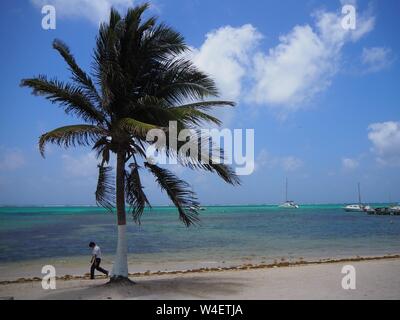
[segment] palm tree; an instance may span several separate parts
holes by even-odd
[[[46,143],[53,143],[66,148],[77,145],[93,147],[99,160],[97,188],[95,194],[97,204],[111,210],[116,206],[118,229],[117,251],[112,272],[112,280],[127,279],[128,275],[126,230],[126,209],[133,214],[134,221],[138,223],[145,207],[150,205],[140,180],[140,170],[147,170],[154,176],[157,183],[164,190],[178,210],[180,218],[187,227],[198,221],[199,202],[190,185],[165,168],[159,166],[146,159],[146,147],[150,146],[146,139],[146,135],[150,129],[160,129],[168,132],[169,121],[176,121],[178,129],[190,129],[195,134],[200,125],[207,123],[221,125],[220,120],[207,112],[218,106],[234,106],[232,102],[210,100],[219,95],[214,81],[207,75],[198,70],[184,54],[188,49],[181,34],[164,24],[158,23],[155,17],[144,18],[144,13],[150,5],[144,4],[128,10],[123,18],[115,9],[111,10],[109,22],[101,24],[94,51],[91,76],[81,69],[68,48],[61,40],[54,40],[53,46],[67,63],[72,75],[71,82],[67,83],[41,75],[21,81],[21,86],[32,88],[33,94],[43,96],[50,101],[61,106],[66,113],[80,118],[85,123],[61,127],[42,135],[39,140],[39,148],[43,158]],[[192,169],[198,169],[216,173],[229,184],[239,185],[240,181],[231,168],[220,161],[204,163],[201,158],[214,147],[204,147],[204,137],[193,141],[199,146],[199,156],[179,151],[182,141],[176,145],[167,141],[163,151],[170,157],[175,157],[179,164]],[[114,180],[113,169],[109,164],[111,153],[116,154],[116,176]]]

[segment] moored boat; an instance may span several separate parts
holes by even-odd
[[[298,209],[299,207],[300,206],[293,201],[286,201],[286,202],[278,206],[281,208],[294,209]]]
[[[354,204],[346,205],[343,209],[347,212],[362,212],[371,213],[369,214],[375,213],[375,209],[368,205],[363,204],[361,200],[361,194],[360,187],[360,183],[358,183],[358,194],[359,202],[358,204]]]
[[[391,214],[396,215],[400,215],[400,205],[395,205],[397,206],[393,206],[389,208]]]
[[[288,180],[286,177],[286,188],[285,199],[286,199],[284,203],[280,205],[279,204],[279,208],[292,209],[298,209],[299,207],[300,206],[293,201],[289,200],[288,199]]]
[[[363,205],[359,204],[351,204],[353,205],[348,205],[344,207],[344,210],[347,212],[364,212],[364,209]]]

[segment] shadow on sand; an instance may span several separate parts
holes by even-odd
[[[59,289],[44,297],[44,299],[57,300],[86,299],[84,300],[99,299],[211,299],[213,295],[221,295],[228,296],[236,293],[245,286],[244,279],[236,279],[225,278],[216,280],[215,278],[205,276],[203,277],[194,277],[188,278],[182,277],[178,277],[170,279],[135,279],[135,283],[129,284],[121,284],[105,283],[101,284],[93,283],[80,283],[79,286],[73,286]]]

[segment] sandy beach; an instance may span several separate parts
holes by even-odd
[[[91,281],[81,277],[65,277],[70,280],[57,279],[56,290],[42,290],[41,281],[22,280],[18,282],[8,283],[4,281],[0,284],[0,298],[5,299],[150,299],[287,299],[400,299],[400,258],[380,258],[375,260],[329,262],[301,265],[267,267],[259,266],[243,266],[235,270],[227,270],[213,271],[201,270],[186,272],[147,275],[143,274],[131,277],[135,284],[122,286],[110,285],[106,279],[100,278]],[[341,283],[344,276],[341,272],[344,265],[351,265],[355,267],[356,273],[356,290],[343,290]]]
[[[145,304],[165,305],[164,300],[201,300],[214,301],[215,310],[192,310],[215,318],[234,317],[237,312],[221,312],[216,300],[400,300],[400,115],[399,111],[400,43],[396,30],[400,28],[398,0],[375,1],[269,1],[105,0],[99,1],[34,0],[9,2],[1,8],[4,31],[0,37],[7,49],[0,53],[2,67],[0,129],[0,300],[58,300],[140,300],[136,315]],[[182,315],[164,310],[145,317]],[[292,310],[298,318],[299,308],[278,308],[280,316]],[[91,316],[105,315],[102,308],[90,308]],[[270,310],[264,305],[257,315],[270,316]],[[323,316],[311,308],[305,314]],[[37,308],[43,315],[48,309]]]

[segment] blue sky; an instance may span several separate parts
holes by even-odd
[[[400,93],[399,40],[398,36],[400,3],[396,0],[370,1],[310,1],[168,0],[156,0],[149,14],[155,14],[182,33],[192,49],[191,56],[197,66],[215,77],[223,98],[235,100],[239,105],[233,110],[218,114],[229,128],[254,128],[256,171],[250,176],[242,177],[242,187],[232,188],[211,175],[172,168],[191,183],[203,204],[249,204],[278,203],[284,200],[284,181],[287,176],[290,182],[290,197],[301,203],[323,203],[352,202],[357,200],[356,184],[361,181],[364,201],[372,202],[400,201],[400,116],[399,109]],[[112,4],[123,10],[136,0],[102,0],[96,1],[74,0],[19,0],[2,3],[0,24],[2,49],[0,53],[1,68],[0,149],[0,205],[93,204],[96,179],[96,160],[89,149],[66,150],[51,146],[45,160],[40,157],[36,142],[40,134],[62,125],[77,123],[79,120],[66,116],[61,109],[19,87],[20,79],[43,73],[66,81],[69,75],[63,61],[51,47],[52,40],[57,37],[67,43],[81,66],[88,70],[99,21],[106,18],[108,9]],[[346,31],[340,27],[341,9],[344,4],[357,5],[357,24],[355,31]],[[57,25],[55,30],[43,30],[41,8],[45,4],[54,4],[57,11]],[[168,204],[167,200],[148,176],[144,176],[146,189],[153,204]]]

